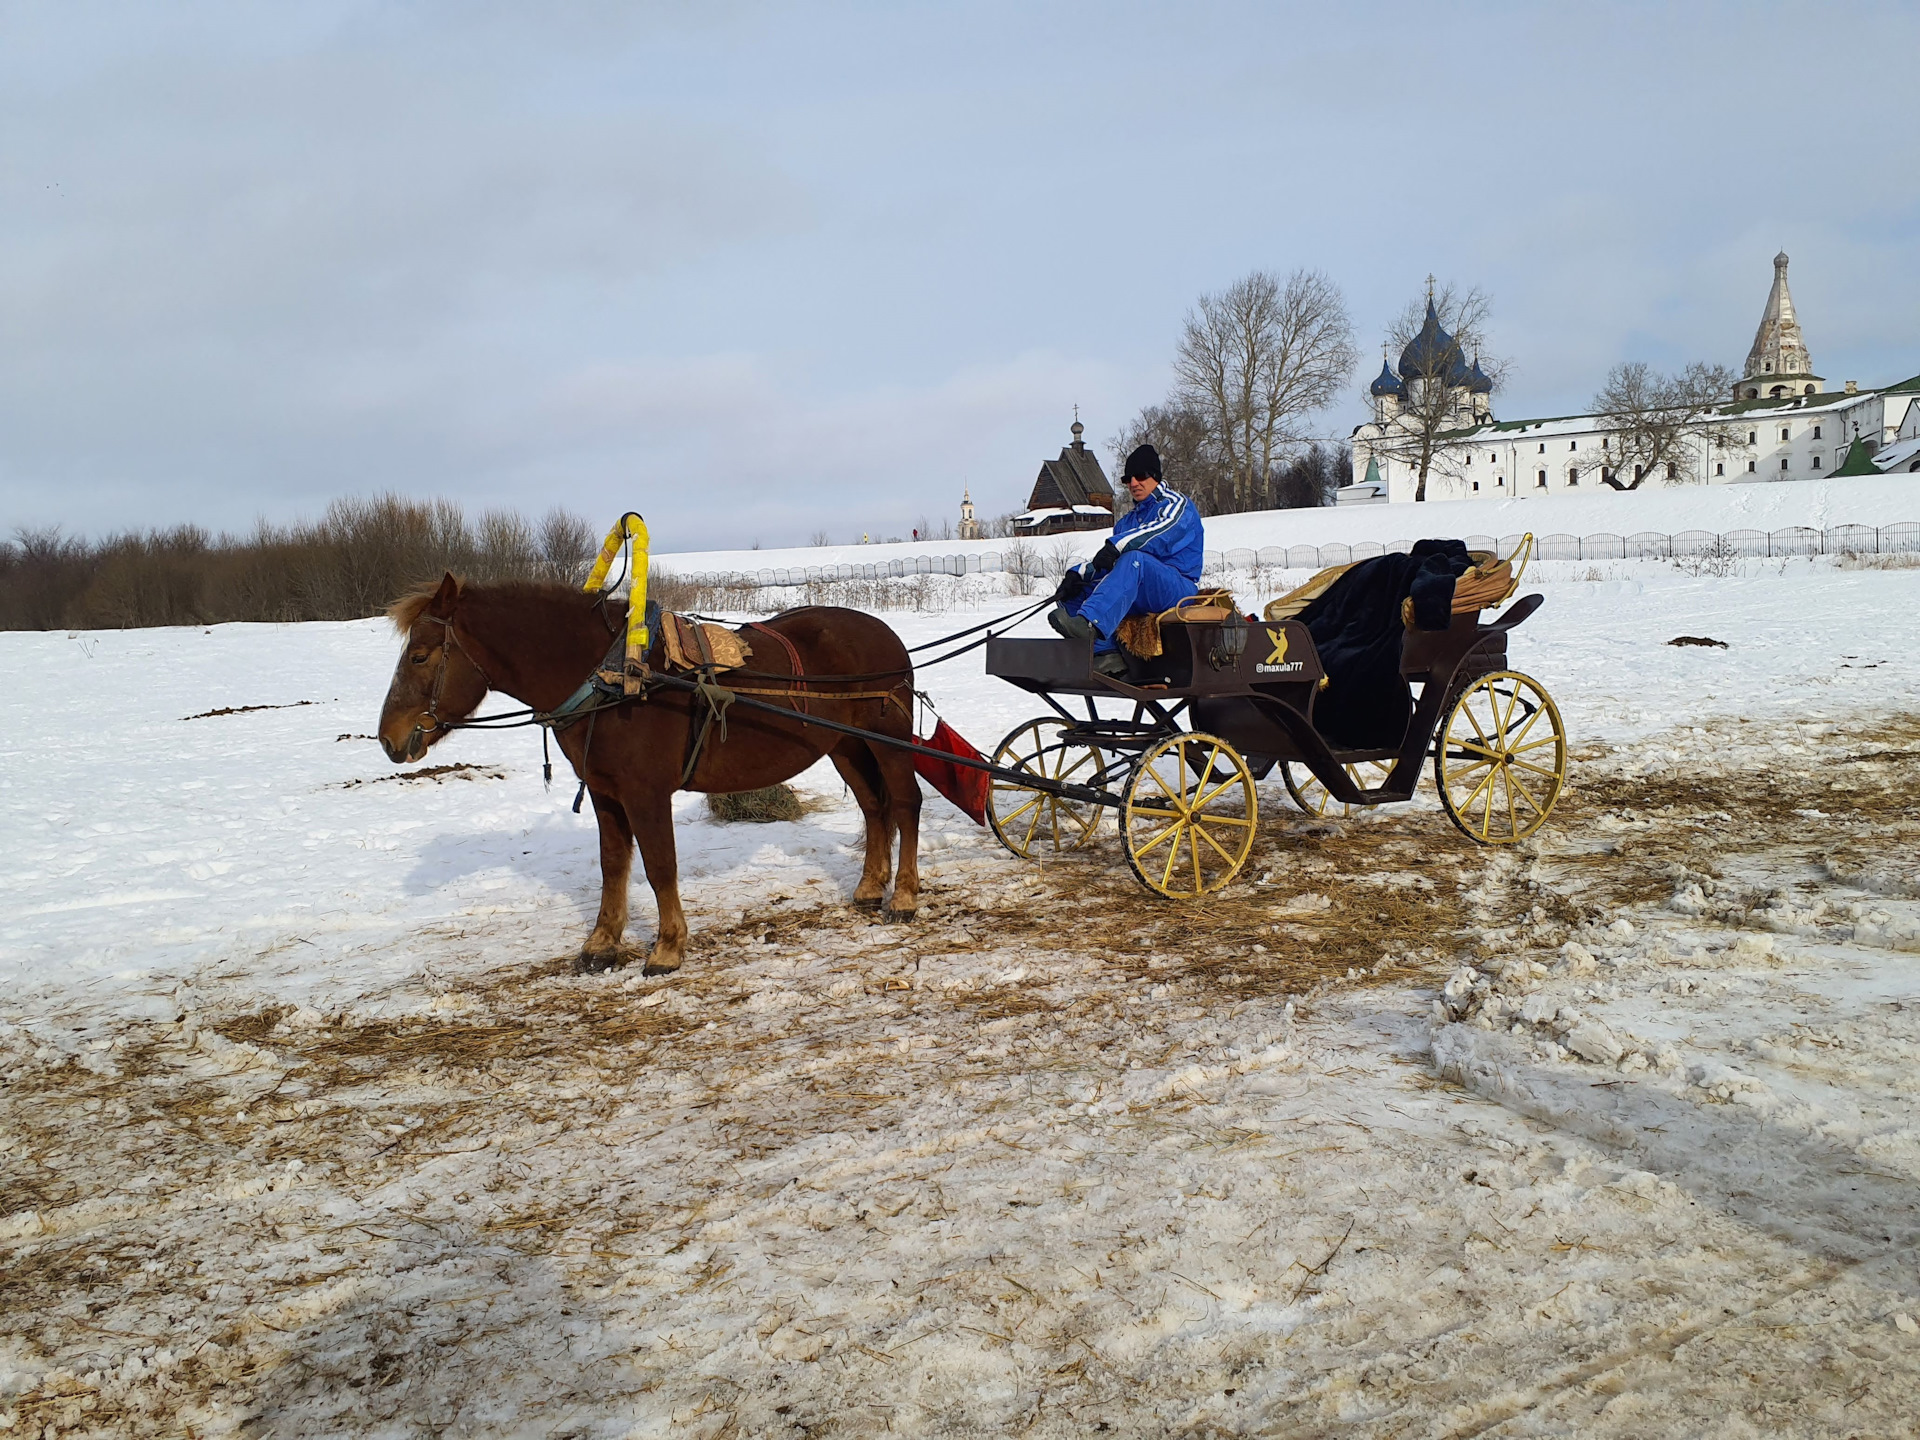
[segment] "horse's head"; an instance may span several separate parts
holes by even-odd
[[[449,572],[435,588],[423,588],[394,603],[388,615],[406,640],[379,718],[378,737],[389,758],[396,764],[416,762],[446,733],[446,726],[473,713],[489,689],[488,681],[456,636],[457,612],[461,596],[461,583]]]

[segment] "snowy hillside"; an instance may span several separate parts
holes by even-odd
[[[1742,563],[1718,577],[1653,562],[1542,570],[1546,606],[1514,633],[1512,661],[1554,692],[1576,750],[1570,792],[1548,832],[1515,855],[1465,843],[1424,786],[1413,805],[1312,822],[1263,784],[1261,848],[1242,882],[1198,908],[1158,902],[1132,882],[1112,840],[1044,868],[1014,860],[938,798],[928,802],[920,923],[877,927],[845,905],[857,872],[858,814],[826,766],[799,781],[813,811],[794,824],[719,826],[682,796],[677,834],[694,947],[678,976],[570,972],[598,896],[596,841],[563,773],[544,791],[532,733],[464,733],[399,771],[369,738],[398,646],[382,623],[2,636],[5,781],[0,790],[0,1427],[10,1434],[883,1434],[1910,1435],[1920,1406],[1920,1130],[1911,1075],[1920,1050],[1920,659],[1911,643],[1920,569],[1851,568],[1826,559]],[[1513,514],[1394,507],[1218,521],[1210,545],[1427,532],[1596,529],[1631,506],[1656,529],[1754,527],[1920,519],[1912,481],[1884,480],[1520,503]],[[920,677],[944,715],[984,749],[1037,705],[980,673],[977,654]],[[959,622],[895,616],[910,644]],[[652,898],[636,875],[635,930],[649,933]]]
[[[1208,550],[1368,541],[1385,544],[1434,536],[1609,533],[1758,530],[1771,531],[1800,525],[1820,529],[1847,524],[1878,526],[1920,521],[1920,475],[1857,479],[1657,488],[1625,493],[1611,492],[1420,504],[1406,503],[1263,512],[1211,518],[1206,524]],[[1004,552],[1008,540],[948,541],[890,545],[843,545],[784,549],[675,552],[670,534],[653,536],[655,559],[662,569],[681,575],[875,563],[900,558]],[[1083,532],[1067,537],[1049,537],[1030,543],[1044,552],[1062,538],[1087,555],[1097,548],[1104,532]]]

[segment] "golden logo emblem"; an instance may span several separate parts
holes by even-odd
[[[1284,630],[1277,631],[1267,627],[1266,634],[1274,648],[1263,663],[1269,666],[1278,665],[1284,661],[1288,648],[1288,637]]]

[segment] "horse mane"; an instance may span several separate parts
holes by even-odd
[[[509,600],[541,600],[570,602],[580,609],[589,609],[603,598],[601,592],[588,592],[571,585],[545,580],[510,580],[487,583],[472,582],[457,576],[458,595],[464,598],[470,595]],[[435,579],[421,582],[391,603],[385,612],[399,634],[408,634],[432,601],[443,581]]]
[[[420,582],[391,603],[386,610],[387,617],[401,635],[408,635],[440,588],[442,580],[434,579]],[[456,578],[457,585],[464,592],[465,582]]]

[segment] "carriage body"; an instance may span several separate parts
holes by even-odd
[[[1455,614],[1447,630],[1406,630],[1398,666],[1414,698],[1398,746],[1360,748],[1329,739],[1315,723],[1315,707],[1328,679],[1311,634],[1301,621],[1162,620],[1162,655],[1146,662],[1129,657],[1125,680],[1095,672],[1090,640],[996,638],[987,644],[986,671],[1041,698],[1054,713],[1020,726],[1002,745],[994,763],[1106,791],[1118,813],[1130,863],[1147,885],[1168,894],[1205,894],[1227,884],[1251,851],[1257,812],[1254,784],[1279,766],[1293,801],[1314,814],[1411,800],[1429,758],[1446,812],[1463,832],[1479,843],[1511,843],[1535,832],[1555,805],[1564,778],[1566,746],[1558,711],[1540,684],[1507,668],[1508,633],[1543,603],[1537,593],[1515,601],[1495,623],[1482,623],[1480,610]],[[990,819],[1003,844],[1023,856],[1077,848],[1098,828],[1102,808],[1033,792],[997,779]],[[1211,830],[1204,812],[1208,804],[1228,810]],[[1135,845],[1150,843],[1151,864],[1136,863]],[[1179,865],[1160,853],[1182,850]]]

